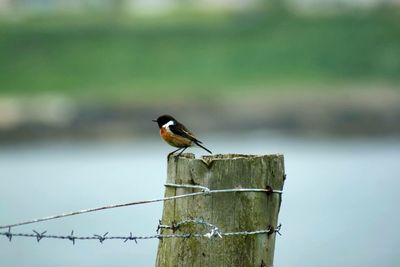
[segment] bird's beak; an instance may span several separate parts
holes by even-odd
[[[151,120],[154,122],[157,122],[157,120],[155,119]]]

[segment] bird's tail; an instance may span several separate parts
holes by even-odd
[[[198,142],[195,142],[196,145],[202,148],[208,152],[208,153],[212,154],[212,152],[208,149],[202,145]]]

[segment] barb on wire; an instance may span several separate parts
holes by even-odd
[[[106,237],[108,233],[107,231],[105,234],[101,236],[102,235],[99,235],[95,234],[94,236],[98,238],[99,242],[102,244],[106,238]]]
[[[68,238],[71,242],[72,240],[73,245],[75,245],[75,241],[76,237],[73,236],[74,232],[72,229],[70,236],[68,236]]]
[[[198,219],[191,219],[183,220],[177,223],[173,221],[171,225],[163,225],[160,219],[157,230],[162,229],[170,229],[175,230],[179,228],[180,226],[190,224],[195,224],[204,225],[208,227],[214,227],[216,226],[210,223],[209,223],[202,218]]]
[[[9,231],[4,233],[4,234],[9,240],[10,243],[12,240],[12,236],[13,236],[11,232],[11,227],[9,227],[8,230]]]
[[[177,223],[173,222],[172,225],[162,225],[160,220],[158,226],[157,231],[161,229],[170,229],[174,231],[178,229],[182,226],[184,225],[191,224],[197,224],[206,226],[208,228],[208,232],[203,235],[204,236],[209,238],[214,237],[218,237],[222,238],[221,233],[218,227],[208,222],[201,218],[199,219],[189,219],[181,221]]]
[[[280,236],[282,236],[281,232],[280,234],[281,226],[283,225],[279,224],[278,226],[274,228],[275,227],[270,226],[271,233],[276,233]]]
[[[36,230],[32,230],[36,235],[37,242],[41,242],[40,241],[44,236],[44,234],[48,231],[45,231],[41,233],[37,232]]]
[[[134,240],[137,245],[137,241],[135,236],[134,238],[132,235],[132,232],[130,232],[130,236],[125,239],[124,242],[125,243],[129,240]]]
[[[222,238],[222,234],[219,229],[218,227],[212,227],[208,233],[204,234],[204,237],[210,238],[209,239],[213,237],[217,237]]]

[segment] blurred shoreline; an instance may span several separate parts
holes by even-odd
[[[197,132],[219,133],[224,132],[235,133],[267,130],[278,133],[308,136],[400,136],[400,92],[395,89],[382,89],[378,90],[362,89],[328,91],[314,90],[298,92],[289,91],[277,92],[251,93],[247,95],[231,95],[227,97],[202,98],[160,102],[126,102],[100,103],[76,101],[70,98],[58,96],[46,96],[30,98],[14,97],[0,97],[0,142],[33,141],[57,139],[108,139],[141,137],[154,132],[154,126],[151,120],[161,114],[168,113],[173,115]]]
[[[137,138],[156,133],[152,119],[162,114],[172,114],[201,136],[204,132],[225,134],[236,133],[268,132],[306,136],[340,136],[346,137],[375,136],[400,136],[400,58],[399,9],[397,5],[379,5],[365,9],[356,8],[328,9],[307,14],[274,0],[274,5],[242,9],[234,12],[198,13],[187,6],[168,14],[146,17],[127,15],[121,7],[98,13],[60,14],[51,11],[18,19],[9,9],[10,20],[0,18],[0,143],[34,141]]]

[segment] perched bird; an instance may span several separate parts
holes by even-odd
[[[212,152],[208,149],[203,146],[201,141],[195,138],[192,132],[191,132],[182,124],[169,115],[163,115],[152,121],[157,122],[160,129],[160,135],[164,141],[166,141],[169,145],[179,148],[168,154],[169,157],[172,154],[181,150],[178,156],[180,155],[189,147],[196,145],[202,148],[211,154]]]

